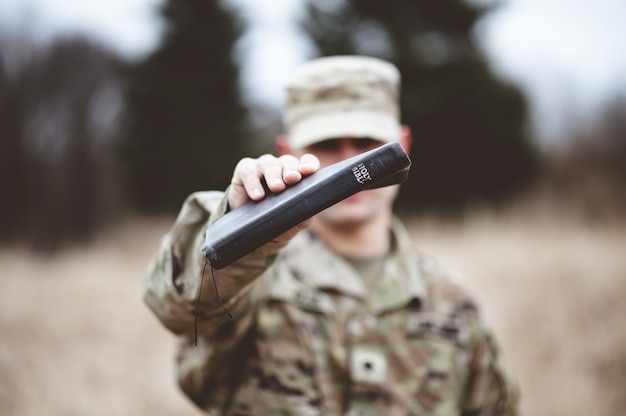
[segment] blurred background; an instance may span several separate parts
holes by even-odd
[[[402,119],[414,132],[411,176],[401,191],[396,210],[408,223],[418,246],[460,271],[481,302],[522,391],[523,415],[587,414],[619,415],[625,406],[626,331],[620,319],[626,312],[626,55],[624,47],[626,4],[617,0],[487,0],[407,1],[345,0],[339,1],[149,0],[89,2],[74,0],[18,0],[0,3],[0,387],[1,415],[199,414],[174,385],[174,341],[142,305],[140,285],[146,265],[184,200],[194,190],[226,188],[237,159],[273,151],[273,140],[280,132],[285,80],[299,63],[316,56],[359,53],[394,61],[403,74]]]

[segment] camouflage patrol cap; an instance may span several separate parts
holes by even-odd
[[[395,66],[383,60],[362,56],[334,56],[314,60],[307,63],[298,70],[288,85],[284,123],[289,143],[293,148],[301,148],[323,140],[341,137],[368,137],[387,142],[400,140],[399,103],[399,90],[400,74]]]

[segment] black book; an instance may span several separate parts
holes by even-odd
[[[321,169],[315,173],[304,178],[298,183],[278,193],[271,193],[266,188],[266,197],[259,201],[249,201],[227,213],[218,219],[207,228],[202,251],[213,268],[222,269],[323,210],[361,191],[401,183],[407,179],[411,162],[399,142],[392,142]]]

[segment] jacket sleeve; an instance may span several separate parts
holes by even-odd
[[[146,303],[165,327],[176,334],[191,337],[197,324],[197,332],[210,339],[226,323],[232,321],[218,300],[213,282],[211,265],[207,263],[201,250],[206,227],[227,211],[227,193],[212,191],[194,193],[187,198],[178,216],[170,230],[163,238],[157,252],[149,265],[143,287],[143,296]],[[285,243],[271,242],[240,260],[223,269],[214,271],[215,281],[225,308],[232,314],[233,320],[246,321],[240,319],[250,310],[255,289],[254,282],[271,264],[276,254]]]
[[[514,416],[518,415],[519,390],[517,385],[509,376],[503,365],[495,340],[489,331],[483,328],[478,342],[475,347],[471,358],[468,388],[466,393],[464,410],[462,416]]]

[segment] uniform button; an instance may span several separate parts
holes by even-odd
[[[361,382],[380,384],[384,383],[387,378],[387,366],[386,357],[381,352],[356,347],[352,352],[351,357],[351,373],[353,380]]]

